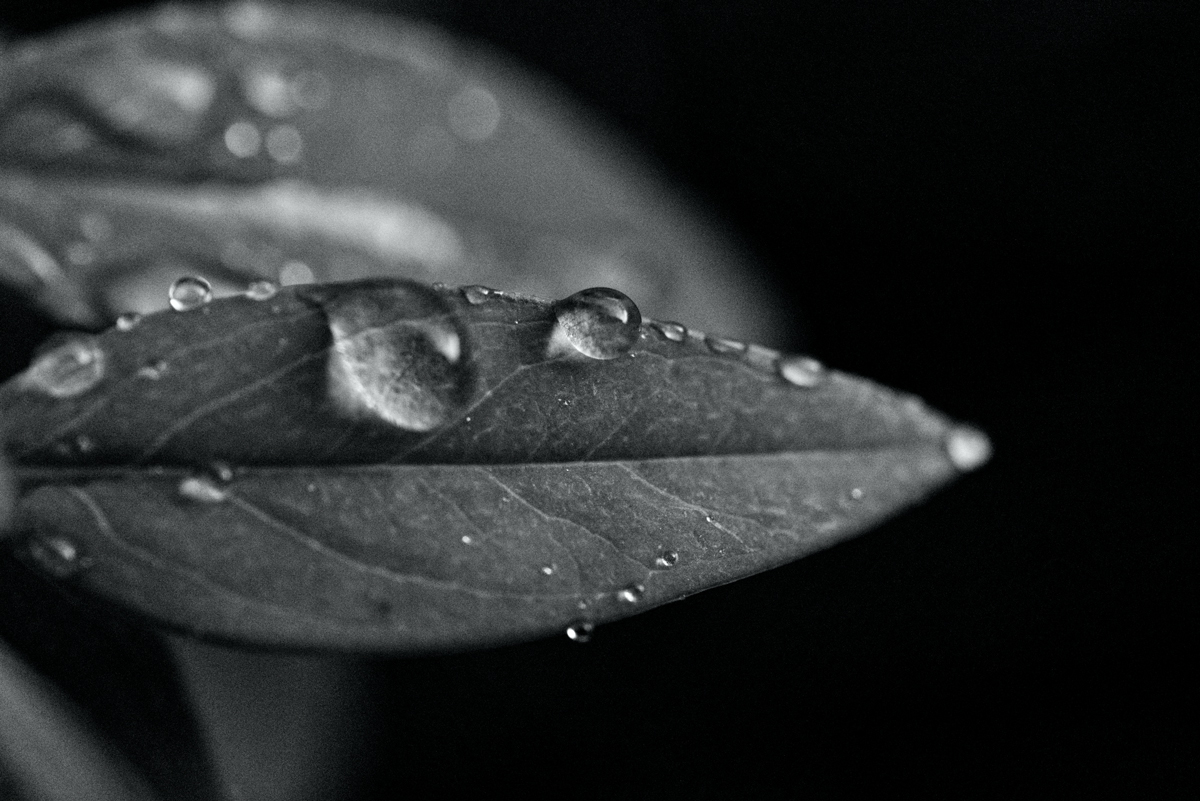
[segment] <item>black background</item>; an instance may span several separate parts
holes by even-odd
[[[1200,32],[1181,2],[841,2],[694,0],[676,3],[463,0],[396,5],[486,43],[542,70],[615,124],[742,236],[789,297],[805,342],[825,362],[922,395],[949,414],[976,422],[992,436],[997,453],[988,468],[865,537],[794,565],[602,628],[586,648],[557,640],[453,657],[373,663],[374,717],[367,732],[382,752],[361,762],[362,785],[382,797],[457,797],[487,789],[561,798],[830,798],[954,793],[972,797],[1160,797],[1185,793],[1197,770],[1194,525],[1184,512],[1195,496],[1192,385],[1196,371],[1195,290],[1185,290],[1200,254]],[[97,13],[97,3],[5,4],[0,25],[13,34],[40,31]]]

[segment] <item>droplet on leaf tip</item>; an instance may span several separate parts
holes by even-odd
[[[279,285],[272,281],[268,280],[255,280],[247,288],[246,293],[246,297],[255,301],[264,301],[272,298],[279,292]]]
[[[551,336],[550,351],[557,354],[575,351],[589,358],[600,360],[614,359],[627,353],[639,339],[641,328],[641,313],[635,303],[620,291],[598,287],[580,291],[555,304],[556,325]]]
[[[567,637],[573,641],[579,643],[585,643],[590,642],[595,626],[592,622],[584,620],[577,620],[568,625],[566,632]]]
[[[93,388],[104,377],[106,366],[106,357],[104,352],[94,340],[89,338],[82,338],[69,341],[37,357],[19,381],[23,387],[61,399],[75,397]]]
[[[982,432],[969,426],[958,426],[950,431],[945,440],[945,447],[948,458],[957,469],[964,471],[970,471],[979,468],[991,458],[992,448],[989,438]]]
[[[822,381],[825,371],[824,366],[817,360],[809,357],[799,356],[788,356],[779,360],[777,369],[780,376],[791,385],[806,388],[814,387]]]
[[[211,284],[204,277],[194,276],[185,276],[176,280],[169,289],[169,302],[172,308],[177,311],[190,311],[202,307],[211,301],[213,296]]]
[[[132,331],[142,319],[142,315],[132,312],[120,314],[116,319],[115,327],[118,331],[123,332]]]
[[[178,488],[179,495],[186,500],[198,503],[215,504],[224,502],[228,496],[226,490],[216,484],[213,479],[207,476],[190,476],[180,481]]]

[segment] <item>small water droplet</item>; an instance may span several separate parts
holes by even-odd
[[[211,284],[204,277],[194,276],[185,276],[176,280],[171,286],[169,292],[169,301],[172,308],[177,311],[190,311],[201,307],[210,302],[213,296]]]
[[[628,352],[640,337],[641,313],[635,303],[623,293],[609,288],[597,287],[580,291],[555,304],[556,325],[550,348],[551,352],[562,353],[572,349],[590,358],[604,360],[616,358]]]
[[[959,470],[968,471],[979,468],[990,459],[992,451],[990,440],[982,431],[966,426],[960,426],[953,429],[947,436],[945,443],[945,448],[949,459]]]
[[[71,340],[39,356],[19,379],[22,386],[60,399],[74,397],[92,389],[104,376],[106,365],[106,356],[95,341],[89,337]]]
[[[652,321],[651,326],[664,338],[673,342],[682,342],[687,336],[687,328],[681,324],[674,322],[669,322]]]
[[[208,465],[207,472],[213,479],[222,484],[227,484],[231,482],[235,475],[233,468],[227,463],[220,461],[214,461]]]
[[[246,296],[250,299],[256,301],[264,301],[272,298],[279,292],[279,286],[275,282],[268,280],[255,280],[247,287]]]
[[[78,547],[65,537],[56,535],[43,537],[32,537],[27,544],[27,552],[37,566],[54,577],[62,579],[69,578],[77,574],[86,564]]]
[[[473,538],[468,535],[464,535],[461,537],[461,541],[463,544],[470,545],[473,543]]]
[[[133,330],[142,319],[142,315],[132,312],[124,313],[118,316],[115,322],[115,326],[118,331],[125,332]]]
[[[677,552],[673,550],[663,550],[658,556],[655,561],[656,566],[663,568],[669,568],[673,567],[677,564],[679,557]]]
[[[856,487],[850,490],[849,495],[849,499],[856,501],[861,500],[864,496],[864,489]]]
[[[568,638],[577,643],[585,643],[590,641],[594,630],[595,626],[592,622],[584,620],[577,620],[568,625],[566,629],[566,634]]]
[[[165,373],[168,368],[167,362],[163,360],[156,360],[145,365],[138,369],[137,376],[148,380],[158,380]]]
[[[228,498],[226,490],[219,486],[209,476],[191,476],[182,480],[178,486],[179,495],[187,500],[198,503],[215,504],[224,502]]]
[[[465,404],[470,388],[470,367],[464,353],[464,340],[458,329],[458,320],[438,294],[421,285],[383,280],[357,284],[335,285],[314,291],[313,297],[318,297],[328,318],[333,344],[328,362],[329,392],[334,402],[350,415],[375,419],[409,431],[430,431],[445,422],[456,409]]]
[[[632,584],[618,591],[617,596],[620,601],[627,603],[635,603],[641,600],[645,591],[645,587],[640,584]]]
[[[548,576],[554,574],[554,568],[549,565],[541,567],[541,571],[543,574]]]
[[[716,335],[708,335],[705,339],[706,344],[711,352],[722,354],[738,354],[744,352],[747,348],[746,343],[737,340],[715,336]]]
[[[799,356],[789,356],[779,360],[777,369],[780,376],[789,383],[798,387],[814,387],[824,379],[825,367],[818,361],[809,357]]]
[[[96,447],[96,441],[86,434],[78,434],[75,439],[75,450],[82,455],[86,455],[94,451]]]
[[[495,292],[491,289],[483,286],[475,285],[462,287],[462,293],[467,302],[473,305],[478,305],[487,301]]]

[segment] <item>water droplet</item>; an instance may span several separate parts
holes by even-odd
[[[75,575],[86,565],[86,561],[76,545],[64,537],[56,535],[44,537],[32,537],[27,544],[27,552],[37,566],[54,577],[62,579],[69,578]]]
[[[818,361],[809,357],[797,356],[790,356],[779,360],[777,369],[780,376],[789,383],[798,387],[814,387],[824,379],[825,367]]]
[[[639,309],[629,297],[613,289],[598,287],[580,291],[555,304],[556,324],[550,348],[553,353],[566,352],[570,348],[590,358],[604,360],[616,358],[628,352],[640,337],[641,317]]]
[[[679,557],[677,552],[673,550],[663,550],[658,556],[655,561],[656,566],[663,568],[670,568],[676,565]]]
[[[328,364],[330,397],[347,413],[360,417],[369,417],[409,431],[429,431],[444,423],[455,410],[465,403],[470,389],[470,372],[456,318],[438,294],[425,287],[405,282],[383,281],[335,285],[314,292],[312,296],[320,300],[328,319],[333,342]]]
[[[115,326],[118,331],[125,332],[133,330],[142,319],[142,315],[132,312],[124,313],[118,316],[115,322]]]
[[[172,308],[177,311],[190,311],[201,307],[211,301],[213,295],[210,283],[202,277],[196,276],[185,276],[176,280],[169,289],[169,301]]]
[[[584,620],[577,620],[568,625],[566,629],[566,634],[568,638],[577,643],[585,643],[590,641],[594,630],[595,626],[592,622]]]
[[[652,321],[651,326],[664,338],[673,342],[681,342],[687,337],[687,330],[685,326],[675,322],[668,322]]]
[[[39,356],[19,380],[23,387],[58,398],[70,398],[81,394],[93,388],[105,374],[106,357],[95,341],[86,337],[69,341]]]
[[[462,287],[462,292],[467,302],[473,305],[478,305],[484,303],[494,294],[494,290],[489,288],[477,285]]]
[[[856,487],[849,491],[849,499],[856,501],[861,500],[864,496],[864,489]]]
[[[289,260],[279,269],[279,282],[284,285],[288,286],[312,283],[315,277],[311,268],[304,262],[297,260]]]
[[[554,568],[549,565],[541,567],[541,571],[543,574],[548,576],[554,574]]]
[[[249,285],[246,291],[246,296],[250,299],[256,301],[264,301],[273,298],[279,290],[279,285],[272,281],[268,280],[256,280]]]
[[[88,454],[94,451],[96,447],[96,443],[94,439],[85,434],[80,434],[75,439],[75,449],[79,454],[84,455]]]
[[[992,451],[990,440],[982,431],[966,426],[960,426],[953,429],[947,436],[945,443],[946,452],[951,462],[960,470],[967,471],[979,468],[990,459]]]
[[[244,159],[257,155],[262,145],[262,137],[257,127],[252,123],[245,121],[233,122],[225,131],[223,138],[225,146],[230,153],[237,158]]]
[[[501,110],[498,102],[492,93],[479,86],[468,86],[450,98],[447,104],[447,117],[451,130],[462,139],[471,142],[478,142],[486,140],[494,134],[501,119]]]
[[[708,335],[705,339],[706,344],[711,352],[722,354],[738,354],[744,352],[747,348],[746,343],[737,340],[720,337],[713,335]]]
[[[473,538],[468,535],[463,535],[461,538],[461,542],[464,544],[469,545],[473,543]]]
[[[627,603],[635,603],[641,600],[645,591],[645,587],[640,584],[632,584],[618,591],[617,596],[620,601]]]
[[[227,463],[220,461],[214,461],[207,466],[207,473],[216,481],[223,484],[229,484],[233,479],[235,474],[233,468]]]
[[[156,360],[145,365],[137,370],[137,376],[149,380],[158,380],[165,372],[168,368],[167,362],[162,360]]]
[[[181,497],[192,502],[212,504],[223,503],[227,498],[227,492],[212,479],[207,476],[192,476],[184,479],[178,484],[178,491]]]

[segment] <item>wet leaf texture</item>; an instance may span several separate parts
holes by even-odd
[[[595,283],[617,286],[637,296],[648,313],[698,320],[746,336],[767,337],[779,318],[777,306],[757,301],[752,269],[702,215],[688,210],[644,168],[549,88],[431,27],[353,12],[236,3],[225,7],[169,7],[77,28],[43,41],[18,43],[0,53],[0,278],[64,323],[101,327],[122,312],[144,313],[165,307],[166,289],[181,273],[204,277],[218,296],[237,294],[253,278],[293,285],[390,275],[453,283],[484,282],[556,298]]]
[[[987,440],[904,396],[805,359],[643,318],[630,299],[610,289],[587,290],[555,303],[474,287],[443,289],[390,279],[259,292],[161,313],[50,349],[0,390],[0,412],[10,425],[9,452],[23,489],[10,542],[43,571],[90,593],[185,630],[259,643],[409,652],[475,647],[566,631],[583,640],[595,625],[796,559],[861,531],[987,458]]]

